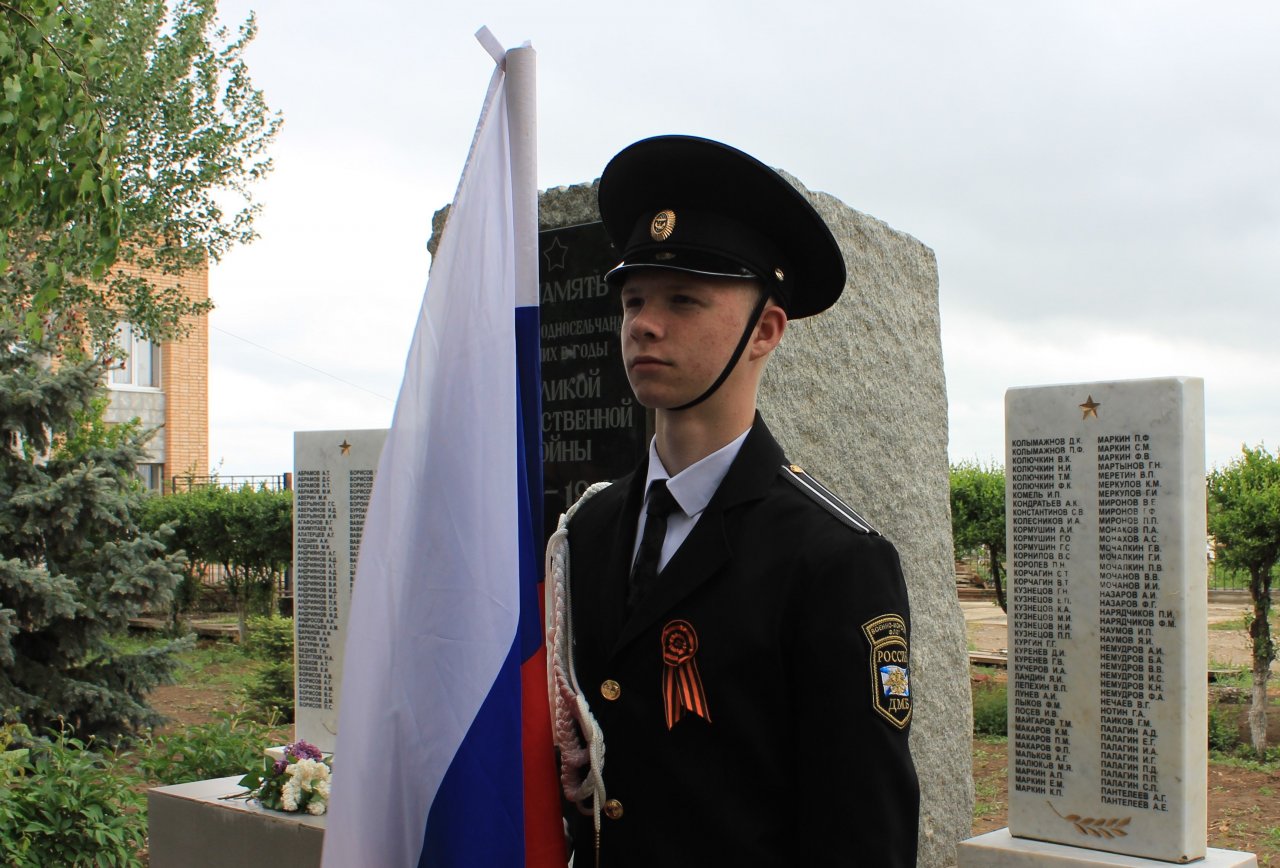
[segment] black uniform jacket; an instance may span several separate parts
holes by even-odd
[[[610,804],[601,830],[601,865],[670,868],[677,866],[915,866],[919,789],[908,747],[909,699],[903,682],[890,698],[878,674],[886,656],[904,664],[909,603],[894,546],[876,533],[856,530],[788,479],[784,454],[759,417],[717,492],[687,538],[629,617],[624,602],[646,469],[645,465],[583,504],[569,526],[577,677],[602,728],[606,749],[603,775]],[[697,648],[691,659],[703,687],[705,717],[689,711],[668,728],[664,673],[673,667],[662,646],[681,620]],[[590,868],[594,838],[593,820],[570,809],[579,867]]]

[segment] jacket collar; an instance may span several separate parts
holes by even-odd
[[[713,576],[732,554],[732,540],[738,539],[735,530],[739,518],[734,508],[763,498],[786,457],[757,412],[752,428],[720,486],[690,534],[660,574],[656,585],[625,620],[613,651],[617,652]],[[643,499],[648,459],[629,479],[618,545],[630,554],[640,504]],[[614,586],[624,596],[630,566],[628,557],[615,551],[610,572]]]

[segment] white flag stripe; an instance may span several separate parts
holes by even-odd
[[[509,140],[503,70],[496,70],[435,262],[408,359],[392,427],[382,454],[365,525],[350,618],[335,763],[334,791],[324,853],[324,866],[416,866],[429,810],[442,780],[512,646],[519,618],[517,523],[514,252]]]

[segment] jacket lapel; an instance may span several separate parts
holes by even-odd
[[[729,540],[738,538],[735,531],[740,518],[739,506],[763,497],[784,458],[782,451],[757,413],[753,427],[721,484],[689,535],[659,575],[656,584],[625,621],[613,650],[615,654],[641,634],[673,607],[718,573],[733,553]],[[630,555],[642,492],[636,492],[634,511],[629,511],[630,527],[621,534],[627,540],[626,553]],[[629,566],[624,560],[619,585],[624,596],[621,607],[615,611],[625,612],[625,590]],[[646,471],[639,471],[632,479],[641,479],[632,488],[642,487]]]
[[[647,460],[642,460],[640,466],[629,476],[621,478],[598,497],[612,496],[608,508],[595,515],[592,522],[576,528],[571,540],[572,551],[581,553],[573,558],[575,563],[600,565],[601,571],[594,575],[574,575],[572,579],[574,618],[580,638],[586,632],[596,637],[602,653],[613,647],[626,617],[625,602],[636,523],[643,496],[643,487],[647,474]]]

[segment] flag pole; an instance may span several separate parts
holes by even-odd
[[[537,252],[538,217],[537,188],[536,53],[528,44],[508,51],[505,56],[508,115],[516,244],[515,270],[517,305],[537,304],[538,271]]]
[[[536,52],[527,44],[504,54],[515,248],[514,259],[517,358],[524,486],[521,492],[526,508],[522,514],[521,543],[521,637],[522,727],[525,827],[525,868],[563,868],[566,861],[546,683],[546,651],[543,639],[542,584],[543,503],[538,237],[536,91]]]

